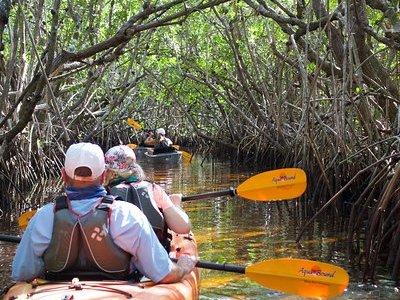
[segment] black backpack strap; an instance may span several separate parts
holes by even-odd
[[[59,195],[61,196],[57,196],[54,200],[54,212],[56,212],[62,209],[68,209],[67,196],[65,195]]]
[[[102,200],[102,203],[108,204],[112,204],[115,199],[115,197],[111,195],[105,195]]]
[[[117,198],[111,195],[106,195],[102,197],[101,203],[95,208],[97,209],[109,212],[110,210],[110,206],[114,201]]]
[[[138,207],[142,212],[143,210],[143,209],[140,198],[139,193],[140,192],[138,188],[135,187],[131,184],[129,184],[128,198],[127,201],[133,204]],[[143,189],[142,187],[141,189]]]

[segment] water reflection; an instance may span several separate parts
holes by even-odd
[[[400,294],[393,282],[387,279],[383,269],[379,278],[379,285],[360,285],[360,274],[348,265],[345,253],[346,245],[340,235],[333,234],[330,230],[330,223],[317,224],[306,233],[300,245],[294,242],[301,224],[295,213],[296,207],[296,199],[286,202],[257,202],[236,198],[220,197],[215,199],[187,202],[183,204],[191,219],[199,246],[199,252],[201,259],[220,263],[227,262],[242,265],[247,265],[273,258],[292,257],[324,261],[344,267],[352,275],[348,291],[340,299],[400,299]],[[234,187],[259,171],[236,167],[227,162],[215,160],[201,160],[197,158],[190,165],[180,164],[165,166],[157,166],[140,162],[149,178],[163,186],[169,193],[195,194],[225,189],[230,186]],[[203,269],[201,273],[201,299],[300,299],[299,297],[284,295],[264,288],[240,275]],[[16,245],[0,242],[0,260],[1,272],[0,283],[3,287],[9,283],[10,265]],[[15,221],[10,223],[3,218],[1,232],[18,232]],[[36,198],[32,196],[32,204],[38,204],[50,199],[49,192],[47,195],[38,193]],[[59,181],[54,181],[35,191],[45,191],[59,186]]]

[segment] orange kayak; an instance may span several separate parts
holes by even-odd
[[[100,281],[51,282],[43,280],[36,280],[30,283],[23,282],[19,282],[10,288],[3,299],[9,300],[16,299],[72,299],[76,300],[85,299],[142,299],[148,300],[159,299],[199,299],[199,272],[196,267],[191,273],[186,275],[180,282],[171,284],[155,284],[149,281],[134,283],[127,281],[104,280]],[[197,246],[192,234],[181,235],[173,234],[171,245],[171,257],[177,257],[181,254],[197,255]]]

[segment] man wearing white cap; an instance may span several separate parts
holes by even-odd
[[[162,153],[173,152],[177,150],[171,145],[173,144],[171,140],[165,136],[166,134],[165,129],[163,128],[159,128],[157,129],[156,130],[156,139],[157,141],[155,145],[154,146],[154,150],[153,154],[157,154]]]
[[[155,282],[167,283],[180,281],[185,274],[190,272],[195,264],[195,259],[187,256],[181,256],[176,264],[171,261],[167,253],[160,243],[145,215],[133,204],[123,201],[118,201],[107,194],[102,184],[104,180],[105,170],[104,153],[98,145],[87,143],[79,143],[70,146],[66,153],[62,177],[65,184],[65,195],[57,197],[54,202],[43,206],[30,221],[19,245],[12,266],[12,279],[19,281],[27,281],[39,277],[44,277],[52,279],[67,279],[74,277],[78,271],[84,277],[86,272],[96,273],[99,278],[131,279],[135,268]]]

